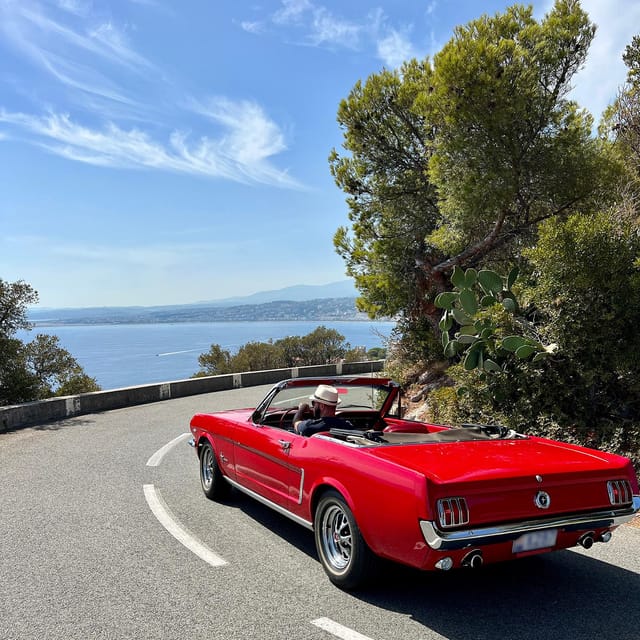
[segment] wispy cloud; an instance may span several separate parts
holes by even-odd
[[[275,12],[272,17],[273,22],[280,24],[300,23],[303,21],[305,14],[314,11],[314,5],[308,0],[282,0],[280,9]]]
[[[255,34],[261,34],[264,30],[264,25],[259,21],[241,21],[240,24],[241,27],[244,31]]]
[[[80,107],[85,107],[91,101],[101,100],[106,110],[113,104],[126,105],[133,110],[141,109],[136,99],[128,94],[115,78],[124,72],[139,80],[154,71],[154,65],[143,56],[137,53],[129,43],[125,32],[111,23],[92,19],[90,3],[77,0],[60,0],[52,6],[29,0],[7,0],[0,4],[0,33],[4,38],[4,43],[67,91],[67,97]]]
[[[0,6],[3,33],[17,50],[21,50],[31,57],[33,61],[47,67],[47,62],[51,57],[60,59],[66,57],[76,60],[80,56],[93,56],[113,65],[125,66],[132,70],[140,72],[147,71],[153,65],[130,46],[125,33],[109,22],[99,22],[89,27],[82,19],[77,25],[62,22],[61,16],[52,15],[41,4],[27,0],[15,1],[9,0]],[[86,6],[76,2],[61,5],[62,9],[73,14],[77,17],[88,17]]]
[[[269,157],[286,149],[283,135],[277,126],[266,115],[261,107],[255,103],[249,101],[233,102],[226,98],[216,98],[211,100],[205,105],[195,107],[196,111],[226,128],[227,134],[220,140],[220,148],[225,150],[224,155],[234,158],[237,162],[247,165],[257,165]]]
[[[283,133],[258,104],[221,98],[205,101],[193,100],[198,109],[181,110],[172,105],[169,115],[164,115],[149,96],[161,93],[168,84],[160,69],[136,50],[129,38],[129,31],[110,21],[93,17],[94,3],[81,0],[56,0],[46,5],[35,0],[3,0],[0,4],[0,33],[15,52],[47,75],[54,95],[63,95],[64,100],[48,100],[47,113],[3,108],[0,97],[0,119],[6,126],[6,134],[73,161],[120,169],[141,168],[182,173],[247,183],[259,183],[289,188],[300,186],[288,173],[272,165],[273,157],[287,149]],[[205,126],[193,135],[193,110],[205,117]],[[46,86],[44,82],[38,89],[39,103]],[[151,91],[140,91],[141,84]]]
[[[317,46],[325,44],[334,44],[349,48],[357,48],[363,27],[357,24],[337,18],[324,8],[320,7],[314,11],[313,15],[312,28],[309,36],[311,43]]]
[[[401,29],[389,26],[387,17],[381,9],[372,10],[359,21],[350,20],[332,13],[326,6],[306,0],[281,0],[281,5],[278,10],[260,20],[240,22],[241,26],[244,30],[256,34],[263,34],[271,30],[281,31],[288,40],[307,46],[360,50],[368,46],[372,47],[374,52],[387,66],[396,67],[410,57],[425,55],[409,40],[411,25],[403,25]],[[426,9],[427,13],[433,11],[435,6],[433,2]]]
[[[394,68],[398,67],[405,61],[415,57],[419,57],[418,53],[408,36],[392,29],[386,36],[378,40],[377,45],[377,49],[378,57],[382,60],[390,67]]]
[[[151,169],[226,179],[246,183],[254,182],[292,188],[301,187],[286,171],[277,170],[267,162],[271,156],[285,149],[281,132],[275,124],[267,118],[258,106],[250,103],[234,103],[224,100],[213,101],[207,114],[221,125],[222,134],[214,139],[203,136],[193,142],[187,133],[175,130],[169,136],[168,142],[163,144],[151,138],[149,134],[139,129],[124,129],[111,122],[101,129],[93,129],[74,122],[69,115],[53,113],[42,116],[0,111],[0,121],[21,131],[29,142],[67,159],[98,166],[125,169]]]
[[[189,256],[198,255],[214,255],[220,252],[237,251],[238,245],[244,242],[235,238],[231,240],[220,239],[213,241],[193,241],[176,239],[175,233],[169,242],[134,243],[118,245],[87,242],[77,243],[69,242],[62,238],[34,235],[6,236],[0,242],[7,251],[26,252],[64,260],[66,264],[77,262],[84,265],[88,269],[93,269],[98,266],[109,267],[116,266],[119,271],[140,267],[166,269],[190,260]],[[208,238],[217,237],[208,228],[203,236]],[[246,242],[250,243],[252,238],[247,238]]]
[[[66,11],[75,15],[84,16],[88,14],[90,10],[91,5],[88,0],[57,0],[56,4],[61,10]]]

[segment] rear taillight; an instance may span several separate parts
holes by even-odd
[[[438,516],[441,527],[446,528],[454,527],[467,524],[469,521],[469,510],[465,498],[458,497],[452,498],[444,498],[437,501]]]
[[[612,480],[607,482],[607,487],[609,498],[611,505],[619,505],[630,504],[632,501],[632,495],[630,483],[626,480]]]

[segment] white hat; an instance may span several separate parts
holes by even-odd
[[[328,405],[335,406],[339,403],[338,390],[332,386],[321,384],[316,389],[314,393],[310,398],[313,401]]]

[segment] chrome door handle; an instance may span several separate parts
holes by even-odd
[[[278,441],[281,446],[283,449],[283,450],[287,451],[289,450],[291,446],[291,442],[286,440],[281,439]]]

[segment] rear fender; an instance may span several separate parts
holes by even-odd
[[[315,523],[315,513],[319,502],[325,492],[332,489],[340,493],[354,515],[355,516],[356,511],[354,507],[354,502],[351,495],[345,486],[334,478],[327,477],[323,477],[319,479],[311,490],[309,503],[310,509],[309,520]]]

